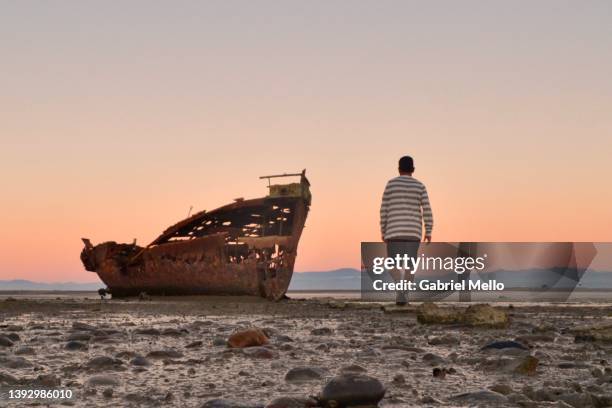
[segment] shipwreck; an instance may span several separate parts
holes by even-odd
[[[242,198],[212,211],[201,211],[171,226],[146,247],[126,243],[106,242],[94,246],[87,237],[82,239],[85,245],[80,257],[85,269],[97,273],[113,297],[137,296],[143,293],[154,295],[246,295],[259,296],[272,300],[279,300],[284,297],[290,283],[297,254],[298,245],[311,202],[310,184],[304,171],[300,173],[265,176],[259,178],[268,180],[268,194],[264,197],[246,200]],[[299,176],[299,182],[284,184],[271,184],[273,178]]]

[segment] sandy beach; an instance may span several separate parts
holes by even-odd
[[[596,305],[499,306],[511,322],[507,328],[474,327],[463,324],[424,324],[417,321],[415,305],[400,309],[391,305],[324,298],[288,300],[276,303],[254,298],[210,297],[103,300],[81,295],[31,298],[5,294],[0,301],[1,317],[0,380],[4,388],[68,388],[76,394],[72,399],[54,402],[1,400],[3,406],[27,405],[138,406],[304,406],[315,403],[328,380],[343,373],[358,373],[377,379],[387,389],[380,407],[433,406],[607,406],[612,400],[609,335],[605,329],[585,330],[587,326],[609,323],[611,307]],[[226,344],[231,333],[257,326],[270,338],[267,344],[259,347],[231,348]],[[441,307],[466,308],[461,305],[445,305]]]

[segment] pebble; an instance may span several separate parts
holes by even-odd
[[[13,341],[11,340],[7,337],[3,335],[1,336],[0,337],[0,346],[6,347],[10,347],[14,345]]]
[[[315,407],[318,405],[316,400],[312,398],[301,397],[283,396],[285,397],[280,397],[273,400],[264,407],[267,408],[302,408]]]
[[[137,354],[130,362],[130,364],[134,366],[141,366],[139,367],[150,366],[151,364],[151,362],[146,358],[142,356],[138,355]]]
[[[226,346],[227,344],[227,340],[221,337],[215,337],[212,342],[213,346]]]
[[[427,353],[422,356],[423,363],[424,362],[425,362],[431,366],[435,366],[440,365],[446,363],[446,360],[442,357],[436,354],[432,353]]]
[[[428,339],[428,344],[436,346],[441,345],[458,345],[460,344],[460,340],[457,336],[453,336],[453,335],[448,334],[442,336],[432,337]]]
[[[227,341],[228,346],[232,348],[240,348],[261,346],[268,343],[268,338],[261,329],[257,328],[251,328],[246,330],[238,331],[232,334]]]
[[[135,330],[134,331],[135,334],[144,335],[149,335],[154,336],[161,335],[161,331],[155,328],[140,328]]]
[[[107,369],[112,369],[117,368],[123,365],[123,363],[121,360],[106,356],[97,356],[87,361],[86,366],[90,369],[100,370]]]
[[[164,359],[179,358],[184,357],[182,353],[176,350],[170,349],[167,349],[163,350],[155,350],[148,353],[147,356],[148,358],[157,359]]]
[[[36,353],[35,349],[33,347],[27,346],[21,346],[14,351],[14,354],[19,355],[35,355]]]
[[[507,402],[507,397],[500,393],[488,390],[478,390],[480,391],[468,392],[459,394],[451,396],[450,400],[464,404],[502,404]]]
[[[316,336],[331,335],[333,332],[334,331],[330,328],[326,327],[322,327],[320,328],[316,328],[312,330],[311,329],[311,334]]]
[[[316,367],[301,366],[293,368],[288,371],[285,376],[285,381],[290,382],[299,382],[316,381],[322,379],[326,374],[326,370]]]
[[[319,396],[319,400],[323,403],[329,405],[334,403],[341,406],[368,405],[377,405],[380,400],[384,397],[386,390],[382,383],[378,379],[361,374],[342,374],[331,379],[324,387]]]
[[[54,387],[58,387],[61,385],[61,381],[59,377],[58,377],[54,374],[50,373],[52,374],[42,374],[37,377],[33,382],[34,386],[50,388]]]
[[[203,342],[199,340],[190,343],[185,346],[187,348],[198,348],[202,346],[203,344]]]
[[[85,332],[76,332],[71,334],[70,334],[67,339],[67,340],[72,341],[88,341],[93,337],[92,334]]]
[[[90,387],[101,386],[119,386],[120,382],[115,376],[109,375],[95,375],[91,377],[86,381],[86,386]]]
[[[431,396],[424,396],[418,401],[422,404],[442,404],[443,402]]]
[[[512,387],[510,385],[503,383],[497,383],[489,387],[489,390],[499,393],[503,395],[508,395],[512,393],[513,391]]]
[[[354,365],[345,366],[340,369],[340,372],[344,374],[348,374],[352,373],[355,374],[364,373],[367,371],[366,368],[356,364],[352,364]]]
[[[64,348],[67,350],[72,351],[82,351],[87,349],[88,347],[86,344],[79,341],[71,341],[67,342]]]
[[[74,330],[87,331],[92,331],[96,330],[96,327],[93,326],[82,322],[73,322],[72,327]]]
[[[173,328],[165,328],[161,333],[161,335],[168,336],[178,337],[184,335],[185,333],[180,330]]]
[[[225,399],[215,399],[213,400],[209,400],[199,407],[201,408],[264,408],[263,404],[247,402]]]
[[[482,347],[481,351],[510,349],[514,349],[525,350],[525,351],[529,350],[527,347],[520,343],[515,341],[494,341]]]
[[[277,354],[272,350],[268,348],[264,347],[248,347],[243,350],[243,353],[249,357],[267,359],[272,359],[277,357]]]
[[[19,356],[15,357],[11,356],[0,356],[0,366],[13,369],[29,368],[33,366],[31,362],[23,357]]]

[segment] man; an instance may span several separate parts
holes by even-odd
[[[423,236],[422,232],[423,224],[425,225],[425,232],[424,241],[431,242],[433,223],[433,216],[426,188],[423,183],[412,177],[414,170],[413,159],[409,156],[404,156],[399,161],[399,176],[392,179],[387,183],[383,196],[380,211],[380,222],[382,239],[387,245],[387,257],[394,257],[398,254],[406,254],[410,257],[416,257],[418,252],[419,244]],[[397,305],[404,305],[408,302],[404,293],[398,290],[396,301]],[[404,279],[405,270],[401,270],[393,276],[396,281]]]

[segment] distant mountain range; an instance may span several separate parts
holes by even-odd
[[[356,269],[348,268],[343,268],[330,271],[314,272],[298,272],[294,273],[289,287],[289,291],[318,290],[332,291],[343,290],[352,290],[359,291],[361,287],[361,271]]]
[[[35,282],[27,280],[0,280],[0,290],[7,291],[33,291],[31,290],[40,291],[88,291],[97,290],[105,285],[100,282],[83,283],[69,282],[57,282],[51,283]]]
[[[331,271],[317,272],[298,272],[294,273],[289,289],[290,291],[313,290],[360,290],[360,271],[355,269],[346,268]],[[25,280],[0,280],[0,291],[88,291],[100,289],[105,285],[101,282],[80,283],[70,282],[46,283]]]
[[[575,287],[575,279],[581,274],[577,274],[559,269],[544,269],[517,271],[499,271],[483,274],[479,276],[472,274],[471,279],[495,279],[505,284],[507,288],[516,287],[530,288],[551,287]],[[330,271],[312,272],[294,272],[288,291],[337,291],[344,290],[359,291],[361,286],[361,271],[351,268],[343,268]],[[34,282],[26,280],[0,280],[0,291],[26,291],[30,290],[47,291],[88,291],[97,290],[105,285],[101,282],[80,283],[70,282],[48,283]],[[612,272],[594,271],[585,272],[578,287],[592,289],[612,289]],[[417,280],[427,279],[427,274],[417,274]]]

